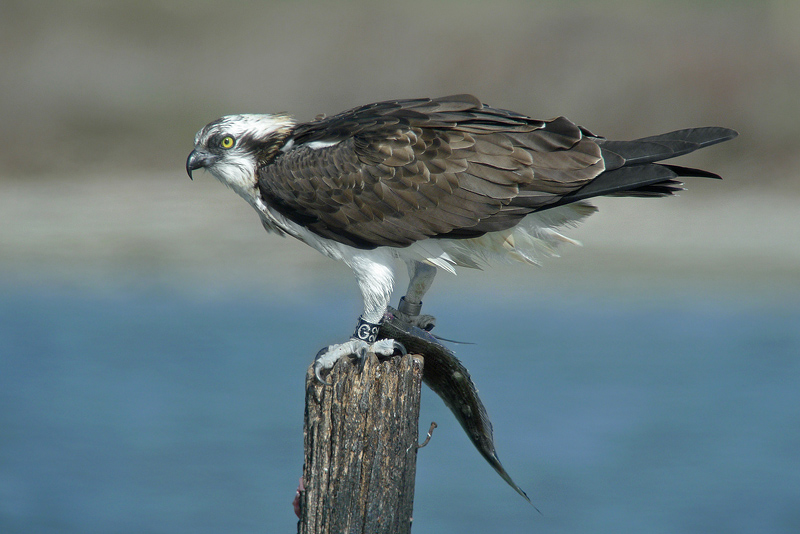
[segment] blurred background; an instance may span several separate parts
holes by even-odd
[[[786,1],[538,1],[274,2],[0,0],[0,528],[1,532],[293,532],[296,520],[290,505],[302,466],[303,379],[306,366],[320,347],[350,335],[361,299],[349,270],[295,241],[267,235],[250,207],[204,172],[189,181],[183,168],[197,129],[225,113],[286,111],[304,120],[378,100],[471,92],[492,105],[543,118],[564,115],[602,136],[629,139],[692,126],[720,125],[739,130],[738,139],[677,160],[722,174],[724,181],[694,179],[678,199],[600,199],[600,212],[567,234],[583,242],[537,269],[520,265],[440,276],[425,304],[443,336],[477,343],[454,347],[470,371],[493,418],[499,457],[544,514],[532,512],[483,462],[437,397],[425,391],[421,424],[440,423],[429,446],[419,452],[414,532],[797,532],[800,527],[800,157],[800,3]]]

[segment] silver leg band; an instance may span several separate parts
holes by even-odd
[[[422,306],[422,302],[415,304],[410,303],[404,298],[406,297],[401,297],[398,307],[398,311],[407,315],[412,316],[416,316],[420,315],[421,310]]]

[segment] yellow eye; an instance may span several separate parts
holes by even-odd
[[[234,144],[234,139],[233,137],[228,135],[228,136],[223,137],[221,141],[220,142],[220,146],[225,149],[233,148]]]

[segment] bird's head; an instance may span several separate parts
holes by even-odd
[[[248,200],[253,195],[257,180],[257,169],[260,163],[269,162],[276,155],[295,123],[293,119],[286,115],[250,114],[225,116],[210,123],[200,130],[195,137],[194,149],[190,154],[186,163],[186,169],[191,179],[193,170],[204,168],[224,184],[230,187]]]

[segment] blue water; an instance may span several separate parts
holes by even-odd
[[[526,504],[487,467],[437,397],[425,391],[420,426],[426,430],[432,419],[439,424],[430,444],[419,452],[414,533],[513,532],[800,533],[800,302],[674,294],[666,298],[625,299],[601,294],[494,299],[474,294],[438,296],[434,302],[442,335],[477,342],[455,348],[470,370],[494,422],[498,453],[515,480],[532,496],[542,515]],[[349,334],[357,312],[356,295],[245,295],[238,291],[201,296],[167,288],[82,291],[45,288],[17,290],[0,286],[0,533],[208,533],[295,532],[296,519],[290,506],[301,470],[304,379],[307,364],[321,346]]]

